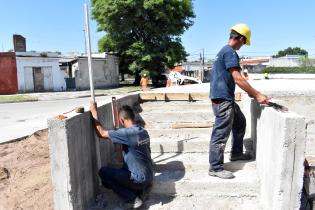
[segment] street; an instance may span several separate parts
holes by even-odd
[[[71,99],[48,101],[29,102],[19,103],[12,103],[0,104],[0,143],[6,142],[26,136],[30,135],[38,130],[47,128],[47,119],[54,116],[71,110],[79,106],[88,106],[90,98],[77,98],[75,99]],[[112,96],[101,96],[96,98],[96,100],[99,101],[107,99]]]

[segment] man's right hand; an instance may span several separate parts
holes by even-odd
[[[255,99],[256,99],[258,103],[263,104],[268,104],[270,99],[272,98],[270,97],[269,97],[259,92],[258,92],[256,96],[255,95]]]

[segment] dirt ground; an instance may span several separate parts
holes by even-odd
[[[53,200],[51,178],[49,153],[48,144],[47,130],[37,132],[28,138],[17,142],[0,145],[0,210],[48,210],[53,209]]]

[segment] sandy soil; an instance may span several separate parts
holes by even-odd
[[[0,210],[46,210],[53,209],[53,200],[51,178],[49,154],[47,133],[47,130],[37,132],[28,138],[21,141],[2,145],[0,145]]]

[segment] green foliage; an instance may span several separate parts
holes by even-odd
[[[185,60],[187,54],[184,49],[181,42],[180,35],[193,24],[192,19],[195,17],[191,0],[92,0],[92,15],[98,24],[98,30],[106,32],[105,36],[100,39],[98,44],[100,52],[111,51],[116,53],[120,58],[120,71],[124,73],[128,73],[132,72],[138,74],[143,70],[150,71],[150,75],[156,75],[162,72],[167,68],[171,68],[177,63]]]
[[[150,77],[150,71],[144,70],[142,71],[141,72],[141,77]]]
[[[15,95],[1,95],[0,98],[0,103],[8,103],[25,102],[34,101],[38,101],[38,99],[39,98],[28,95],[25,95],[17,94]]]
[[[287,49],[279,51],[277,55],[273,56],[275,58],[282,57],[288,55],[301,55],[306,57],[308,56],[308,52],[305,50],[301,48],[297,47],[293,48],[289,47]]]
[[[264,69],[263,69],[262,73],[294,73],[307,73],[311,74],[315,73],[315,67],[268,67]]]
[[[300,59],[301,66],[304,67],[310,67],[315,66],[315,60],[314,58],[302,57]]]

